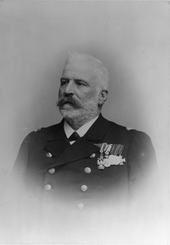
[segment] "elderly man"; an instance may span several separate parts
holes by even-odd
[[[60,81],[59,95],[57,104],[64,119],[60,123],[31,133],[26,137],[22,144],[13,169],[13,174],[17,183],[17,188],[20,202],[24,203],[20,224],[25,226],[27,240],[32,236],[33,243],[38,241],[45,242],[115,242],[122,241],[123,234],[128,233],[128,217],[136,216],[143,217],[138,211],[152,206],[149,200],[154,188],[154,169],[156,161],[154,150],[150,139],[145,133],[134,130],[130,130],[105,119],[100,112],[108,96],[108,73],[99,60],[89,55],[72,52],[68,57]]]

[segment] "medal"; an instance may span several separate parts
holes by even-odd
[[[124,147],[123,145],[118,144],[111,144],[103,143],[101,146],[100,151],[100,155],[97,161],[98,167],[98,169],[103,169],[112,165],[124,165],[124,161],[125,163],[126,161],[124,157],[123,159],[121,154],[122,154]]]
[[[103,143],[100,149],[100,155],[97,161],[97,163],[99,166],[103,165],[103,162],[104,158],[103,154],[107,147],[107,143]]]

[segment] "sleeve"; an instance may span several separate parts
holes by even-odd
[[[134,219],[134,225],[138,224],[140,226],[149,231],[150,227],[154,227],[154,229],[160,228],[159,225],[161,219],[162,219],[161,215],[161,211],[163,204],[161,198],[161,190],[160,179],[156,157],[155,151],[150,138],[147,134],[133,130],[130,131],[131,137],[131,141],[128,152],[128,158],[127,160],[128,164],[129,186],[129,210],[130,220]]]
[[[26,136],[21,145],[15,162],[11,171],[8,177],[8,192],[7,196],[8,210],[8,215],[6,215],[6,222],[8,226],[8,233],[11,234],[11,239],[14,239],[13,240],[22,238],[23,234],[23,233],[26,229],[25,228],[27,224],[28,209],[29,203],[27,189],[27,169],[28,165],[29,151],[33,141],[34,136],[34,132],[31,132]]]
[[[128,152],[128,160],[129,180],[129,184],[142,185],[147,184],[147,181],[151,181],[152,179],[156,177],[156,172],[158,175],[158,169],[155,151],[152,144],[150,137],[146,134],[135,130],[130,130],[131,136],[131,140]]]
[[[22,181],[23,182],[22,180],[26,179],[27,173],[28,162],[29,156],[29,151],[32,144],[35,132],[31,132],[26,136],[21,145],[16,159],[11,172],[11,176],[12,178],[16,178],[18,181]]]

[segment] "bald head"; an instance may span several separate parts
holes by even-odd
[[[95,76],[96,76],[97,84],[102,90],[108,90],[109,82],[109,78],[107,69],[105,68],[100,60],[90,55],[83,53],[73,52],[69,52],[68,55],[66,62],[66,66],[68,64],[84,64],[84,67],[91,67],[91,69]]]

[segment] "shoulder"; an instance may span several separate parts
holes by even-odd
[[[144,147],[144,146],[148,148],[148,147],[152,147],[152,144],[151,139],[148,134],[145,133],[145,132],[133,129],[130,129],[129,132],[131,140],[131,144],[133,144],[137,146],[139,145]]]
[[[145,165],[156,166],[156,155],[155,150],[152,143],[151,138],[144,132],[133,129],[130,129],[129,132],[130,141],[128,155],[130,160],[131,159],[135,163],[139,162],[143,164],[141,165]]]
[[[119,139],[120,139],[128,144],[132,150],[139,149],[139,148],[146,151],[146,149],[151,150],[153,150],[153,146],[150,138],[149,135],[142,131],[123,126],[111,121],[109,121],[109,125],[107,134],[109,137],[114,136],[114,138]]]
[[[61,125],[61,121],[60,123],[48,126],[49,127],[43,127],[39,128],[35,131],[34,131],[37,135],[46,134],[50,133],[51,132],[55,131],[59,129]]]
[[[53,135],[55,132],[55,134],[61,130],[62,130],[63,126],[62,128],[62,122],[60,122],[60,123],[46,127],[44,127],[40,128],[35,131],[31,131],[24,139],[23,142],[25,143],[29,142],[30,144],[32,141],[41,140],[45,140],[50,136],[48,135]]]
[[[135,129],[121,125],[118,124],[114,122],[110,121],[109,122],[109,128],[110,132],[112,130],[116,131],[115,130],[120,133],[126,134],[130,139],[131,137],[131,140],[146,140],[146,141],[150,140],[150,138],[145,132]]]
[[[112,121],[108,120],[109,124],[109,128],[107,128],[111,131],[112,130],[116,131],[115,130],[119,132],[128,132],[127,128],[124,126],[116,123]]]

